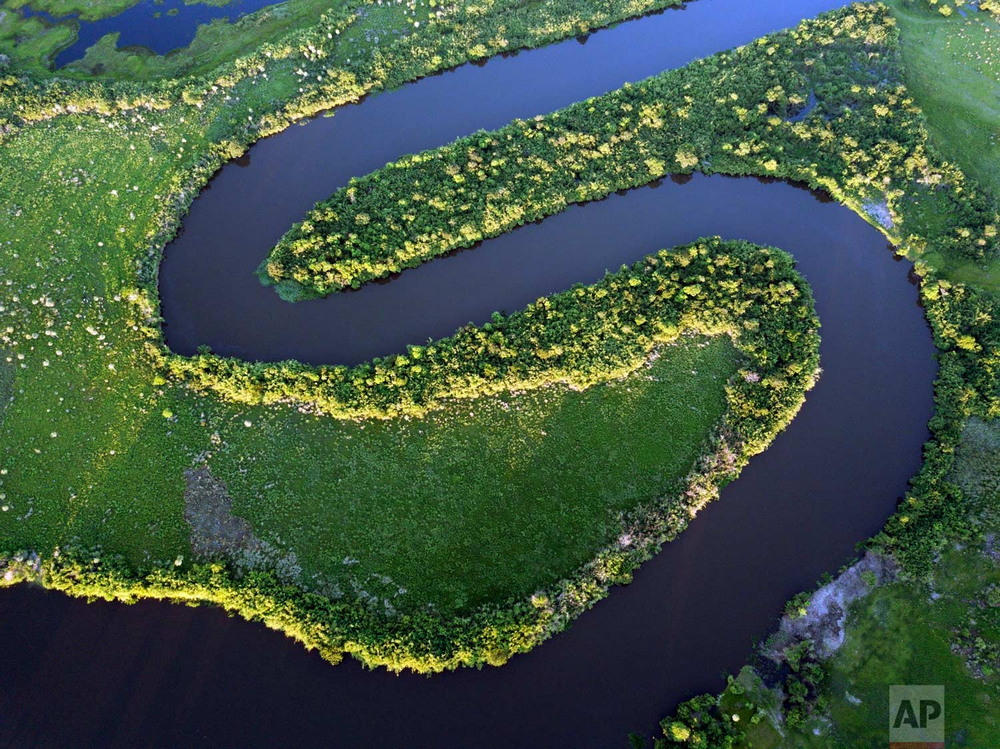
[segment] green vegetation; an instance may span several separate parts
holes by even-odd
[[[930,137],[945,157],[957,164],[995,194],[1000,194],[1000,176],[994,166],[1000,159],[1000,139],[996,124],[1000,117],[1000,52],[994,36],[1000,32],[1000,24],[983,13],[966,18],[946,18],[898,1],[893,7],[900,26],[907,85],[926,116]]]
[[[35,61],[46,61],[54,57],[58,51],[72,44],[76,37],[76,32],[72,23],[50,24],[39,16],[27,17],[7,3],[1,3],[0,8],[0,54],[20,60]]]
[[[930,577],[877,588],[850,610],[843,647],[821,666],[813,661],[819,680],[810,710],[797,726],[788,721],[788,712],[779,720],[787,696],[766,687],[751,667],[730,682],[720,701],[704,696],[697,703],[712,719],[705,721],[709,730],[729,730],[733,747],[831,749],[847,746],[873,746],[885,741],[889,684],[941,684],[945,686],[949,746],[990,747],[1000,744],[1000,598],[1000,566],[995,538],[1000,528],[1000,431],[996,425],[973,420],[965,429],[953,477],[967,494],[971,519],[981,530],[967,539],[945,545]],[[691,723],[690,708],[672,719],[685,727]]]
[[[184,48],[160,56],[142,47],[119,47],[118,34],[108,34],[87,49],[82,59],[70,63],[59,73],[74,76],[100,77],[131,80],[170,79],[191,75],[211,74],[219,65],[238,57],[251,55],[264,44],[285,37],[289,32],[310,28],[322,14],[340,14],[344,16],[360,4],[346,0],[331,3],[327,0],[288,0],[229,21],[221,18],[198,26],[190,43]],[[360,30],[376,29],[393,35],[407,33],[411,19],[401,10],[393,16],[378,14],[370,20],[358,17],[354,26]],[[178,14],[175,7],[166,14]],[[340,49],[347,56],[347,44]]]
[[[979,182],[995,196],[1000,195],[1000,106],[1000,49],[994,39],[1000,31],[1000,23],[981,12],[945,16],[911,0],[893,0],[890,4],[899,23],[907,87],[925,115],[930,138],[937,151]],[[993,291],[1000,291],[1000,263],[994,262],[986,266],[944,253],[934,252],[926,259],[945,270],[951,279],[980,285]]]
[[[211,389],[235,403],[301,403],[338,418],[387,417],[423,414],[449,400],[532,388],[559,381],[580,389],[634,372],[654,346],[672,342],[687,329],[708,334],[728,333],[750,357],[751,370],[772,372],[780,379],[732,396],[763,416],[783,400],[776,394],[789,384],[801,389],[813,373],[802,347],[814,323],[803,308],[785,309],[808,292],[793,281],[787,260],[748,255],[744,246],[711,242],[661,254],[594,284],[547,297],[508,317],[495,313],[491,322],[479,328],[468,326],[449,339],[409,348],[406,353],[354,367],[312,367],[296,363],[247,365],[241,361],[205,354],[190,358],[167,355],[165,363],[171,374],[200,390]],[[155,341],[159,331],[150,327],[146,333]],[[742,322],[736,315],[750,315],[750,323]]]
[[[88,50],[83,60],[69,65],[59,74],[77,78],[97,77],[132,80],[175,79],[191,75],[211,75],[240,57],[244,72],[261,62],[287,56],[291,49],[316,52],[307,56],[310,63],[295,69],[325,75],[331,59],[352,70],[364,70],[367,59],[373,57],[377,73],[392,75],[394,85],[431,72],[506,51],[537,46],[597,29],[624,19],[679,4],[682,0],[614,0],[597,3],[592,0],[519,0],[516,4],[499,0],[482,0],[472,4],[419,0],[380,2],[373,0],[286,0],[231,22],[219,21],[200,26],[190,46],[161,57],[139,48],[116,49],[116,34],[108,34]],[[76,41],[75,21],[47,24],[37,17],[27,18],[19,11],[25,0],[0,1],[0,51],[27,70],[45,74],[57,52]],[[111,16],[134,4],[134,0],[97,6],[76,0],[54,0],[62,10],[78,10],[89,18]],[[395,54],[401,46],[413,45],[408,54]],[[297,84],[310,82],[313,76],[305,76]],[[316,19],[329,19],[337,28]]]
[[[4,361],[0,361],[0,426],[2,426],[3,418],[7,407],[13,398],[13,387],[15,372],[13,365]],[[5,352],[2,359],[7,359]]]
[[[57,18],[71,15],[75,15],[86,21],[93,21],[114,16],[137,4],[141,0],[6,0],[3,7],[15,10],[26,7],[36,11],[41,11]]]
[[[322,589],[358,587],[402,610],[430,601],[446,616],[497,601],[524,598],[559,581],[589,562],[595,551],[621,535],[621,518],[652,497],[672,497],[704,448],[705,437],[726,411],[726,384],[737,369],[738,357],[726,337],[684,339],[660,349],[661,355],[632,375],[581,392],[561,384],[503,397],[484,397],[455,402],[421,419],[357,422],[278,414],[262,408],[247,413],[254,427],[231,430],[209,462],[213,470],[228,477],[236,515],[247,518],[267,542],[291,541],[304,575]],[[252,499],[260,486],[272,486],[265,500]],[[271,458],[260,461],[252,451],[263,446]],[[345,558],[359,559],[345,568]]]
[[[192,29],[193,39],[186,48],[162,57],[142,48],[117,48],[117,34],[108,34],[87,50],[83,59],[70,64],[59,74],[76,77],[101,76],[120,79],[178,78],[185,75],[209,73],[220,66],[242,55],[251,55],[265,43],[286,37],[290,32],[308,30],[324,12],[346,16],[367,3],[360,1],[341,0],[335,4],[322,0],[291,0],[262,9],[232,22],[220,20]],[[74,19],[50,23],[36,16],[26,17],[17,10],[25,4],[18,0],[6,0],[0,7],[0,51],[28,70],[44,74],[58,51],[72,44],[76,39],[78,24]],[[73,2],[60,2],[58,8],[41,8],[58,16],[79,11],[86,21],[113,16],[135,4],[134,0],[124,0],[121,4],[80,4]],[[412,29],[412,13],[401,6],[395,13],[377,13],[373,19],[357,18],[358,26],[368,29],[381,29],[392,36]]]
[[[945,684],[950,745],[984,747],[1000,744],[1000,673],[997,587],[1000,577],[996,540],[1000,532],[1000,382],[998,368],[1000,361],[1000,263],[982,265],[948,252],[929,251],[918,257],[923,297],[941,355],[932,441],[926,446],[924,466],[899,512],[870,546],[900,565],[898,581],[877,589],[850,608],[844,647],[824,663],[814,661],[805,701],[793,706],[796,674],[785,680],[784,691],[766,689],[754,670],[746,667],[719,698],[703,697],[673,718],[664,722],[665,736],[670,737],[671,720],[692,731],[687,739],[663,745],[694,746],[695,730],[725,732],[729,747],[866,747],[884,742],[889,684]],[[922,1],[894,0],[888,3],[899,22],[907,86],[928,120],[929,146],[978,179],[994,198],[999,195],[997,135],[1000,116],[995,107],[1000,87],[995,36],[1000,27],[983,13],[958,14],[927,9]],[[943,218],[939,207],[925,208],[924,227],[932,227]]]
[[[806,746],[863,745],[883,737],[888,695],[885,684],[945,684],[951,741],[966,746],[996,746],[1000,740],[1000,694],[995,677],[998,656],[989,657],[988,678],[980,681],[972,676],[983,671],[976,665],[971,672],[957,648],[969,651],[972,659],[1000,642],[1000,609],[986,603],[989,588],[1000,583],[996,561],[983,554],[979,545],[974,554],[946,553],[936,569],[933,581],[929,586],[893,586],[878,590],[855,611],[848,641],[829,665],[829,694],[851,696],[831,701],[833,725],[829,736]],[[964,622],[957,629],[954,622]]]
[[[935,10],[943,17],[963,16],[980,11],[995,15],[1000,15],[1000,4],[995,0],[980,0],[976,2],[969,2],[969,0],[903,0],[909,5],[917,4],[921,7]]]
[[[207,356],[179,358],[163,348],[154,289],[159,253],[193,195],[222,160],[238,155],[247,143],[304,115],[476,56],[584,30],[583,3],[467,6],[419,29],[406,9],[412,32],[375,46],[364,35],[405,16],[402,8],[326,17],[217,70],[209,77],[139,83],[56,80],[27,74],[8,63],[0,80],[0,179],[5,197],[0,237],[6,260],[0,279],[3,348],[14,376],[0,443],[0,490],[6,503],[0,527],[8,584],[29,578],[74,594],[128,600],[150,596],[216,603],[279,628],[335,660],[348,652],[373,665],[434,670],[466,664],[499,663],[558,631],[672,535],[790,419],[815,375],[817,341],[810,294],[782,252],[711,240],[653,257],[589,287],[578,287],[450,339],[356,368],[253,365]],[[621,1],[588,16],[590,22],[656,6]],[[206,562],[194,550],[210,547],[212,533],[223,552]],[[414,432],[437,451],[415,453]],[[461,555],[463,574],[442,575]],[[485,523],[508,532],[484,540]],[[594,459],[607,462],[599,476],[590,475]]]
[[[437,150],[402,159],[370,175],[359,178],[319,205],[281,240],[258,273],[288,301],[320,296],[382,277],[561,210],[571,203],[602,198],[614,191],[641,185],[673,171],[773,175],[825,188],[841,200],[861,207],[917,256],[932,236],[936,252],[979,262],[1000,253],[995,207],[953,168],[933,166],[925,148],[923,122],[900,81],[899,60],[894,48],[879,45],[897,33],[884,9],[859,7],[847,16],[828,16],[731,52],[715,56],[530,121],[519,121],[492,133],[478,133]],[[788,119],[805,105],[811,91],[820,99],[816,110],[800,122]],[[947,181],[957,189],[936,189]],[[856,62],[871,50],[863,65]]]
[[[625,282],[619,307],[593,289],[577,289],[478,331],[467,330],[428,353],[428,372],[419,372],[413,354],[353,369],[247,365],[204,356],[187,362],[164,351],[154,295],[159,251],[176,227],[179,215],[218,164],[261,135],[317,110],[511,44],[496,38],[496,23],[508,23],[526,45],[588,28],[573,17],[584,5],[504,7],[503,19],[481,6],[473,24],[447,17],[448,36],[435,26],[379,45],[361,44],[379,14],[326,16],[316,25],[219,69],[211,76],[145,84],[77,82],[34,77],[8,65],[0,79],[0,183],[8,199],[2,207],[4,349],[15,376],[0,443],[0,490],[7,504],[0,525],[9,583],[30,577],[74,594],[125,598],[156,596],[215,602],[276,626],[335,660],[348,651],[372,664],[431,669],[504,660],[565,626],[689,517],[670,493],[690,483],[684,502],[698,506],[792,415],[815,369],[815,335],[809,297],[785,255],[708,241],[688,255],[666,256],[604,281],[604,290]],[[495,505],[509,496],[488,493],[476,507],[464,492],[481,490],[451,458],[429,467],[401,448],[400,435],[432,424],[442,444],[476,438],[493,465],[472,464],[483,477],[503,475],[509,486],[535,487],[539,470],[564,474],[545,497],[522,495],[520,504]],[[574,424],[591,424],[595,438],[621,429],[615,397],[623,414],[637,404],[664,409],[633,417],[676,427],[668,443],[640,445],[639,432],[607,442],[601,455],[624,462],[595,482],[585,502],[567,488],[581,470],[562,449]],[[582,395],[551,388],[518,395],[509,389],[561,378],[580,385],[628,375],[682,331],[729,332],[756,372],[722,389],[737,362],[731,345],[690,343],[625,380]],[[439,504],[406,540],[429,555],[394,583],[414,592],[388,610],[384,560],[415,510],[399,486],[407,478]],[[206,484],[204,503],[246,514],[254,523],[248,530],[231,517],[212,518],[233,537],[231,554],[207,565],[194,558],[189,515],[193,485]],[[696,368],[702,375],[643,396],[645,377],[671,373],[670,365]],[[483,555],[465,579],[439,578],[457,551],[472,546]],[[341,415],[409,411],[394,422],[317,421],[316,404]],[[521,552],[484,542],[479,509],[498,527],[522,527],[507,543]],[[504,390],[506,400],[466,401],[479,421],[441,399]],[[474,362],[458,360],[456,342],[493,348]],[[531,453],[518,425],[553,435]],[[278,480],[245,456],[264,456],[287,469]],[[175,375],[235,397],[237,402],[190,390]],[[573,339],[580,327],[604,348],[587,353]],[[375,452],[358,455],[344,446],[363,437]],[[321,445],[330,453],[312,463],[296,459]],[[640,4],[616,2],[601,13],[626,13]],[[708,433],[724,409],[728,431]],[[488,576],[485,566],[502,556],[506,565]],[[743,287],[713,285],[731,274]],[[600,314],[613,314],[619,329],[607,327]],[[248,404],[292,397],[296,404]],[[445,408],[414,422],[419,413],[442,404]],[[458,501],[469,503],[466,515],[454,517]],[[294,522],[294,512],[326,523]],[[354,387],[355,397],[322,384]],[[513,411],[500,429],[502,402]],[[503,342],[506,333],[538,338]],[[341,544],[335,558],[321,544]],[[647,524],[622,541],[641,518]],[[677,262],[676,278],[661,275]],[[396,476],[392,467],[420,472]]]
[[[13,59],[0,62],[0,235],[1,397],[6,406],[0,426],[0,539],[7,585],[32,578],[71,594],[127,600],[149,597],[216,603],[282,630],[335,661],[347,652],[372,665],[425,670],[502,662],[553,634],[631,573],[790,419],[815,375],[816,336],[809,292],[784,253],[705,239],[430,345],[355,368],[254,365],[209,356],[178,358],[163,348],[154,288],[159,254],[192,197],[216,167],[262,136],[327,107],[472,59],[564,38],[671,2],[484,2],[457,6],[347,4],[280,24],[257,14],[258,35],[229,32],[171,58],[144,57],[102,46],[64,80],[45,75],[42,42],[2,47]],[[881,6],[854,6],[792,30],[537,120],[482,134],[361,178],[327,205],[317,232],[302,224],[283,246],[288,266],[274,269],[296,297],[365,281],[585,200],[677,170],[790,177],[822,187],[867,216],[917,260],[924,299],[942,356],[938,403],[926,464],[899,513],[873,545],[898,560],[906,585],[927,584],[938,553],[960,539],[986,543],[961,461],[972,416],[986,422],[998,416],[996,298],[939,274],[957,262],[978,269],[997,255],[996,206],[955,166],[940,162],[906,86],[893,20]],[[834,701],[826,692],[863,667],[852,643],[839,673],[818,665],[808,646],[784,653],[794,664],[784,700],[805,727]],[[715,699],[702,698],[666,724],[673,741],[724,744],[740,736]],[[991,620],[962,621],[950,635],[971,669],[992,669]],[[209,560],[197,557],[213,534],[221,553]],[[792,123],[812,92],[820,103],[803,120]],[[989,606],[996,595],[988,585],[974,594]],[[503,538],[483,538],[486,525],[504,529]],[[859,623],[857,644],[876,636]],[[348,251],[324,244],[338,234]]]
[[[599,359],[635,362],[602,377],[626,375],[621,381],[583,391],[564,385],[491,399],[459,400],[421,419],[336,421],[287,408],[247,408],[179,389],[130,414],[138,433],[120,458],[109,449],[107,482],[71,498],[69,525],[56,502],[17,502],[8,546],[66,545],[36,571],[47,585],[84,595],[115,597],[170,596],[215,601],[282,628],[334,660],[345,650],[373,664],[433,670],[463,664],[500,663],[563,627],[665,541],[788,422],[813,379],[818,357],[810,294],[784,253],[713,240],[652,257],[597,284],[544,299],[524,311],[465,334],[502,352],[504,330],[529,341],[552,329],[538,357],[555,363],[575,353],[561,329],[599,349]],[[165,511],[164,501],[105,504],[127,471],[156,471],[179,501],[182,470],[161,465],[178,450],[225,482],[237,514],[252,520],[256,559],[228,558],[243,574],[229,578],[220,565],[188,564],[186,544],[170,556],[151,559],[153,572],[137,577],[153,550],[171,541],[179,520]],[[15,459],[3,485],[19,497],[52,480],[47,451],[25,444],[39,458]],[[743,365],[732,379],[738,361],[727,341],[677,339],[683,330],[732,334]],[[619,334],[586,335],[589,314]],[[294,580],[274,578],[274,548]],[[69,408],[65,429],[85,429]],[[179,514],[197,500],[188,495],[174,505]],[[31,419],[18,398],[14,407],[23,424]],[[725,412],[707,453],[706,435]],[[482,364],[503,361],[481,353]],[[79,460],[91,454],[85,442]]]
[[[877,588],[850,609],[845,645],[826,662],[813,655],[800,662],[808,673],[793,671],[784,678],[780,691],[766,690],[752,669],[745,669],[720,698],[699,697],[698,730],[725,730],[733,747],[820,747],[861,746],[884,740],[889,684],[945,684],[952,742],[973,746],[993,746],[1000,737],[997,707],[1000,702],[1000,652],[995,648],[1000,630],[995,589],[1000,582],[1000,557],[997,552],[1000,521],[1000,390],[996,373],[1000,359],[1000,298],[929,275],[922,281],[922,295],[941,355],[932,440],[925,446],[925,462],[901,508],[869,546],[898,567],[895,582]],[[811,652],[813,643],[806,639],[764,648],[780,661],[799,651]],[[691,722],[679,714],[664,722]]]
[[[401,433],[433,423],[442,443],[483,432],[484,422],[508,441],[486,446],[494,470],[517,471],[522,487],[566,453],[546,446],[529,462],[515,422],[505,432],[452,406],[421,417],[449,397],[473,398],[563,378],[585,386],[634,372],[652,346],[675,340],[682,329],[729,333],[753,366],[727,390],[729,431],[717,432],[713,455],[692,475],[689,499],[699,505],[789,418],[814,372],[809,301],[785,255],[756,267],[753,247],[708,244],[691,252],[663,255],[592,287],[580,288],[437,345],[422,365],[423,351],[353,369],[245,365],[205,355],[189,360],[167,354],[160,343],[152,285],[158,251],[193,190],[222,158],[293,118],[447,63],[419,33],[348,66],[315,51],[359,22],[327,16],[313,35],[303,32],[219,73],[211,82],[197,79],[141,87],[134,84],[57,84],[8,75],[3,91],[6,115],[0,178],[14,196],[2,239],[11,254],[8,346],[16,391],[4,425],[3,486],[16,520],[2,544],[45,554],[11,554],[11,578],[40,573],[49,585],[82,594],[126,597],[156,595],[215,601],[280,627],[335,659],[345,650],[373,663],[434,669],[466,663],[500,662],[562,627],[680,526],[686,514],[674,501],[646,509],[646,534],[628,532],[629,519],[647,500],[676,491],[722,407],[718,387],[734,366],[731,350],[708,346],[699,420],[678,433],[675,473],[636,478],[651,448],[623,453],[613,499],[596,484],[589,515],[559,512],[580,469],[568,464],[546,507],[506,506],[506,523],[533,529],[500,575],[487,572],[502,550],[486,549],[463,581],[438,575],[457,551],[481,546],[481,521],[490,497],[435,544],[423,544],[422,565],[390,564],[387,540],[414,523],[413,508],[396,488],[383,516],[361,499],[347,507],[337,485],[347,476],[377,497],[400,480],[377,450],[398,447]],[[881,16],[866,11],[860,21],[845,13],[806,28],[808,32],[744,50],[740,77],[759,69],[769,94],[779,73],[806,83],[806,48],[829,55],[828,76],[854,55],[880,55],[875,44],[889,33]],[[184,472],[205,465],[231,496],[233,512],[249,519],[256,538],[230,560],[237,574],[191,562]],[[555,448],[597,405],[594,393],[621,393],[609,384],[584,396],[546,391],[473,403],[470,412],[492,420],[510,397],[528,424],[543,424]],[[417,422],[338,422],[274,402],[290,401],[345,417],[409,412]],[[442,504],[428,518],[452,516],[456,499],[471,488],[460,483],[434,496]],[[362,426],[373,459],[348,462],[342,442],[361,439]],[[467,26],[451,54],[467,56],[485,25]],[[265,567],[279,569],[270,549],[298,586],[247,563],[247,554],[263,555]],[[324,547],[344,548],[347,527],[367,553],[328,556]],[[579,543],[553,555],[556,538],[580,533]],[[805,100],[772,92],[785,114]],[[427,602],[469,615],[445,620]],[[278,96],[300,82],[302,91],[290,105]],[[427,494],[455,470],[427,477]],[[735,145],[740,165],[759,147]],[[410,590],[409,598],[389,600],[389,587]],[[323,522],[332,504],[344,526]],[[49,456],[59,450],[61,473],[53,475]],[[851,138],[850,115],[835,120]],[[171,377],[188,378],[197,391],[177,385]],[[699,65],[736,65],[727,56]],[[268,466],[241,456],[270,455]],[[776,128],[772,114],[754,123]],[[358,48],[337,43],[334,55]],[[603,343],[585,351],[579,340]],[[553,585],[559,596],[534,589]]]

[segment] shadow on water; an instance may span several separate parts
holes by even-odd
[[[166,250],[160,286],[169,345],[185,354],[204,343],[223,354],[270,360],[294,357],[313,362],[356,362],[426,340],[578,282],[586,282],[657,249],[711,234],[775,245],[793,253],[814,290],[822,328],[823,377],[794,422],[679,538],[564,633],[500,669],[468,670],[428,678],[366,671],[354,661],[333,668],[286,638],[220,612],[147,602],[133,607],[84,603],[33,587],[0,592],[0,745],[28,746],[177,746],[496,747],[616,747],[631,730],[648,730],[682,698],[721,687],[723,674],[745,663],[752,641],[766,634],[789,597],[848,560],[856,544],[879,529],[918,466],[932,405],[933,345],[905,265],[895,261],[881,234],[844,207],[801,187],[775,181],[701,176],[675,177],[558,215],[353,293],[290,306],[259,284],[251,272],[286,228],[339,185],[400,155],[443,144],[454,137],[547,111],[760,35],[841,4],[832,0],[698,0],[681,13],[654,16],[547,48],[432,77],[264,140],[252,149],[249,162],[225,166],[191,208],[182,234]]]

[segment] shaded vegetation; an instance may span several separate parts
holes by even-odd
[[[899,564],[899,582],[880,588],[853,606],[844,648],[827,661],[810,666],[807,684],[794,670],[780,678],[780,695],[761,689],[758,676],[749,671],[742,683],[756,684],[749,699],[730,688],[720,697],[707,700],[727,707],[715,715],[732,730],[731,706],[740,717],[735,746],[839,747],[883,740],[889,684],[946,684],[949,709],[952,741],[973,746],[992,746],[1000,736],[996,715],[1000,696],[996,644],[998,620],[994,604],[1000,569],[996,540],[1000,532],[1000,495],[996,490],[1000,475],[996,446],[1000,411],[1000,297],[935,276],[926,264],[921,264],[921,294],[939,351],[939,375],[935,385],[935,415],[930,424],[932,439],[925,445],[924,462],[900,508],[868,546]]]
[[[157,421],[200,431],[211,445],[200,457],[227,477],[237,515],[248,514],[262,543],[293,550],[305,579],[299,587],[277,591],[279,578],[239,559],[244,576],[231,578],[220,565],[204,567],[180,556],[162,572],[136,577],[122,554],[67,547],[38,573],[47,585],[83,594],[119,597],[158,596],[205,598],[257,618],[259,610],[281,610],[280,625],[333,660],[345,650],[373,664],[433,670],[465,664],[500,663],[564,627],[683,527],[691,516],[790,420],[815,376],[818,348],[810,294],[786,254],[741,243],[709,240],[651,257],[596,284],[544,299],[524,311],[455,336],[479,347],[462,365],[528,357],[539,373],[534,388],[557,379],[561,364],[574,389],[593,384],[576,377],[624,378],[601,389],[542,391],[498,399],[464,400],[417,421],[343,422],[263,408],[246,411],[241,424],[222,403],[178,403]],[[730,335],[743,356],[737,377],[731,346],[677,339],[682,331]],[[295,373],[322,394],[322,379],[303,367]],[[705,438],[721,415],[723,419],[706,453]],[[98,543],[108,534],[80,528]],[[397,374],[413,365],[393,359]],[[589,469],[595,458],[605,467],[596,474]],[[433,382],[435,358],[425,360]],[[568,458],[586,453],[585,466]]]
[[[488,597],[493,603],[443,627],[441,614],[409,602],[419,623],[365,603],[385,572],[376,567],[392,554],[370,533],[372,567],[349,573],[333,609],[317,602],[337,594],[325,538],[309,537],[320,524],[284,536],[253,524],[256,535],[282,552],[312,543],[299,560],[315,588],[276,591],[282,581],[256,569],[240,577],[194,562],[184,512],[185,474],[214,453],[213,473],[230,489],[238,517],[267,522],[261,493],[280,503],[343,477],[322,473],[334,444],[305,466],[296,460],[303,421],[320,398],[303,388],[313,379],[342,377],[349,393],[326,391],[327,404],[355,415],[413,406],[411,415],[445,397],[479,395],[491,381],[506,391],[528,372],[537,386],[575,361],[590,361],[592,382],[627,373],[643,362],[649,345],[674,339],[667,327],[722,330],[733,318],[709,306],[710,279],[665,278],[645,271],[677,261],[710,272],[705,251],[656,260],[608,281],[650,294],[618,309],[597,297],[577,304],[581,289],[496,326],[538,337],[497,347],[472,329],[463,333],[467,346],[495,346],[498,372],[482,371],[458,360],[425,376],[395,359],[348,372],[287,366],[257,367],[203,357],[186,362],[165,352],[160,339],[154,289],[158,252],[175,228],[178,216],[220,160],[234,156],[252,139],[323,107],[480,52],[465,45],[493,33],[491,4],[445,39],[413,32],[385,47],[368,44],[363,29],[379,28],[377,14],[324,17],[318,26],[218,70],[210,80],[193,78],[149,84],[77,82],[33,77],[8,66],[0,83],[0,180],[9,199],[2,208],[4,342],[17,385],[0,444],[0,490],[11,500],[0,531],[0,548],[34,551],[8,554],[12,581],[38,574],[49,584],[89,596],[106,580],[106,595],[161,595],[226,603],[253,619],[272,606],[283,607],[280,624],[335,659],[345,650],[374,663],[429,669],[502,660],[559,629],[597,598],[687,516],[669,497],[705,447],[705,436],[726,402],[721,387],[734,365],[728,348],[706,347],[705,379],[689,386],[681,378],[653,398],[647,419],[675,415],[671,450],[640,442],[640,433],[608,441],[619,464],[588,497],[588,515],[565,512],[580,465],[564,463],[572,424],[586,422],[597,439],[608,402],[590,401],[589,410],[560,409],[544,400],[529,408],[557,435],[538,457],[549,474],[564,467],[567,483],[537,511],[538,527],[510,536],[513,545],[536,561],[492,578],[476,566],[465,581],[442,577],[428,558],[407,567],[413,590],[437,595],[441,605],[469,611]],[[756,358],[772,356],[756,381],[738,381],[732,392],[751,396],[734,416],[748,431],[717,435],[718,452],[698,464],[686,502],[699,504],[789,417],[813,375],[815,344],[810,302],[786,255],[775,253],[743,275],[766,285],[747,284],[745,301],[757,312],[785,309],[785,332],[732,328]],[[544,5],[503,6],[505,22],[537,42],[583,28],[572,16],[583,4]],[[505,427],[492,455],[510,485],[539,474],[539,466],[524,460],[525,445],[517,423],[494,414]],[[370,492],[350,512],[367,531],[389,527],[371,509],[384,499],[386,463],[375,460],[365,472]],[[240,458],[270,453],[288,464],[289,487],[247,482],[255,474]],[[467,524],[424,529],[442,539],[441,564],[481,531],[482,517],[470,512]],[[252,392],[236,404],[173,383],[169,368],[211,388],[224,389],[244,378]],[[565,313],[606,343],[602,351],[582,352],[557,317]],[[617,321],[636,330],[635,340],[601,325],[599,314],[635,312]],[[558,602],[522,598],[547,582],[563,586]],[[457,483],[449,494],[434,486],[443,517],[468,487]],[[505,510],[514,525],[536,497],[522,494]],[[634,521],[643,532],[619,549],[614,531]],[[462,472],[442,462],[427,475],[448,485]],[[461,412],[440,419],[440,435],[454,441]],[[324,421],[343,440],[367,427]],[[253,406],[244,401],[297,398],[296,406]],[[732,260],[749,263],[757,249],[735,246]],[[578,545],[567,547],[554,519],[567,525]],[[676,319],[685,299],[704,313]],[[601,13],[615,13],[641,6],[618,2]],[[776,406],[765,424],[751,411]],[[389,433],[380,447],[395,450],[399,439]],[[522,596],[514,607],[490,597]],[[557,582],[589,559],[580,575]],[[566,341],[565,357],[548,344]],[[716,293],[740,296],[742,292],[716,286]],[[659,495],[667,502],[642,507]],[[497,352],[516,354],[512,364]],[[593,559],[603,543],[611,550]]]
[[[844,648],[823,665],[822,684],[806,705],[805,718],[797,728],[786,721],[797,712],[786,701],[795,689],[793,673],[783,691],[768,689],[753,670],[747,667],[719,698],[702,698],[713,710],[706,713],[736,732],[735,747],[831,747],[872,745],[884,742],[889,684],[945,684],[950,746],[991,746],[1000,744],[998,709],[996,584],[1000,569],[996,540],[1000,530],[1000,455],[996,450],[1000,408],[1000,306],[997,264],[972,263],[960,253],[935,251],[931,242],[927,253],[912,253],[923,276],[922,293],[941,354],[932,442],[927,444],[925,465],[901,509],[871,546],[902,561],[902,581],[878,589],[852,608]],[[999,195],[997,137],[1000,116],[995,106],[1000,85],[995,22],[960,1],[894,0],[888,3],[900,26],[904,80],[927,121],[930,150],[941,154],[978,179],[994,198]],[[931,235],[947,217],[939,204],[911,191],[909,195],[924,235]],[[980,10],[996,13],[995,4],[980,3]]]

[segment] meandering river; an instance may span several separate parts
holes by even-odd
[[[793,253],[814,291],[822,328],[822,378],[793,424],[674,542],[566,632],[503,667],[425,677],[366,671],[353,661],[333,668],[281,635],[213,610],[163,604],[91,605],[34,587],[0,593],[0,745],[104,746],[551,747],[619,747],[629,731],[653,731],[657,720],[683,698],[722,686],[722,674],[744,664],[753,642],[772,629],[786,599],[850,559],[856,543],[878,531],[917,468],[932,406],[933,344],[905,263],[895,259],[880,234],[851,211],[803,188],[778,182],[703,176],[673,180],[579,207],[375,285],[320,301],[288,305],[251,274],[276,239],[313,204],[347,181],[401,155],[442,144],[462,134],[544,112],[762,35],[841,4],[835,0],[699,0],[683,10],[647,17],[592,36],[433,77],[288,130],[253,147],[247,160],[225,167],[193,205],[181,236],[167,248],[160,283],[168,344],[183,354],[205,343],[220,353],[253,359],[348,363],[401,350],[405,344],[449,334],[466,321],[483,322],[495,308],[512,311],[537,297],[599,276],[650,252],[710,233],[774,245]]]

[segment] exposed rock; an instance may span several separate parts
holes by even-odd
[[[782,653],[789,647],[806,639],[813,642],[817,656],[822,659],[828,658],[842,646],[845,636],[844,626],[849,605],[867,594],[871,588],[870,582],[880,585],[895,579],[897,572],[896,564],[890,559],[867,551],[862,559],[842,573],[838,578],[817,590],[811,597],[805,615],[793,617],[787,615],[782,618],[778,633],[773,638],[769,648],[771,657],[776,660],[782,660]]]
[[[878,202],[873,201],[863,203],[862,209],[881,226],[886,229],[891,229],[894,225],[892,214],[886,201]]]

